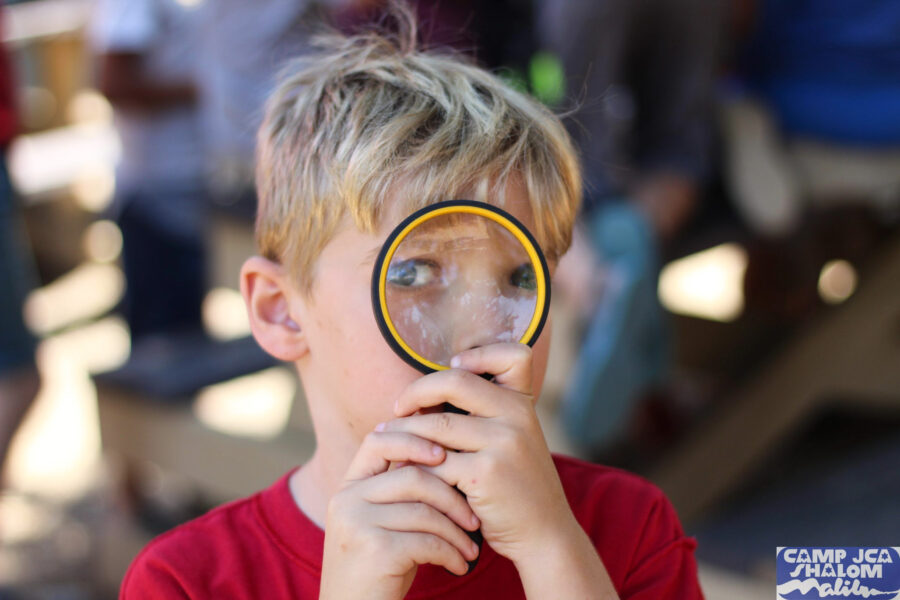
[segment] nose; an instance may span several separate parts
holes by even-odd
[[[450,338],[453,354],[498,342],[516,341],[514,328],[516,321],[515,315],[510,313],[509,303],[501,295],[499,287],[495,283],[464,291],[454,309],[455,313]]]

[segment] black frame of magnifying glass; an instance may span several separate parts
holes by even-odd
[[[397,225],[385,241],[377,257],[373,271],[371,286],[372,307],[377,324],[384,338],[397,355],[410,365],[425,374],[436,372],[434,368],[422,363],[406,351],[397,341],[389,328],[381,308],[382,304],[379,289],[379,283],[383,272],[387,267],[385,258],[394,241],[406,228],[411,222],[428,213],[442,208],[454,206],[471,206],[491,211],[506,219],[519,229],[535,250],[544,276],[545,300],[538,324],[530,338],[522,343],[533,346],[541,333],[549,313],[551,294],[551,285],[548,265],[543,251],[530,231],[517,219],[503,209],[487,203],[463,199],[453,199],[432,204],[414,212]]]

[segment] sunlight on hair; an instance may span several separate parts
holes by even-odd
[[[282,367],[274,367],[264,371],[205,388],[198,395],[194,405],[194,413],[201,422],[211,429],[232,435],[263,439],[276,437],[287,425],[293,400],[297,390],[296,378],[290,370]]]
[[[825,264],[820,273],[818,281],[818,289],[821,299],[830,304],[839,304],[848,299],[856,290],[858,278],[857,273],[852,264],[845,260],[832,260]]]
[[[79,321],[99,316],[111,310],[118,302],[124,291],[124,276],[119,268],[111,264],[86,263],[79,266],[55,281],[32,292],[26,300],[24,314],[26,323],[31,330],[39,334],[46,334]]]
[[[733,321],[741,315],[744,307],[743,282],[748,260],[746,251],[735,243],[726,243],[671,262],[664,267],[660,274],[658,290],[659,299],[665,308],[673,313],[697,317],[710,320],[725,322]]]
[[[204,298],[202,308],[202,315],[204,327],[208,334],[215,339],[225,341],[240,338],[250,334],[250,326],[243,298],[238,291],[230,288],[220,287],[209,291]]]

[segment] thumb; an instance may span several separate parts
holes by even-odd
[[[466,350],[451,358],[450,367],[464,369],[477,374],[487,373],[494,376],[494,383],[527,395],[532,395],[532,349],[528,345],[520,343],[497,343]]]

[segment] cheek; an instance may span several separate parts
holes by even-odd
[[[347,294],[345,290],[342,295],[335,295],[329,320],[332,325],[326,332],[329,351],[326,358],[334,363],[324,367],[331,372],[332,395],[340,398],[344,413],[353,430],[361,437],[372,430],[377,423],[393,418],[393,406],[396,399],[411,382],[422,375],[401,360],[391,349],[383,338],[374,317],[369,294]]]
[[[393,353],[380,336],[380,332],[376,330],[377,338],[366,340],[365,348],[369,350],[344,378],[347,385],[341,385],[341,394],[351,393],[344,396],[345,413],[357,438],[361,440],[367,434],[379,423],[396,418],[393,407],[396,401],[410,384],[422,375],[408,365]],[[364,349],[363,343],[358,348]]]

